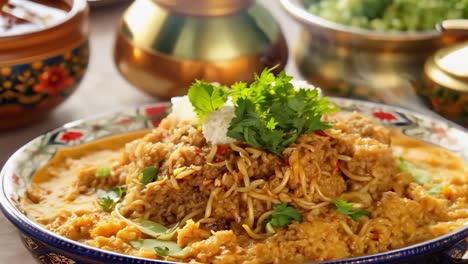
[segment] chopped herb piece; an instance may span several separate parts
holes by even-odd
[[[124,194],[126,190],[126,186],[118,186],[120,187],[115,187],[103,193],[98,199],[98,203],[102,210],[109,212],[114,204],[120,201]]]
[[[142,175],[140,179],[140,183],[144,185],[145,185],[153,181],[156,176],[158,172],[158,168],[157,168],[153,166],[149,166],[151,167],[147,167],[142,170]]]
[[[106,212],[112,211],[111,210],[114,203],[114,200],[111,198],[107,196],[103,196],[105,197],[99,197],[98,199],[98,203],[102,210]]]
[[[349,216],[355,221],[359,221],[361,217],[369,214],[369,211],[364,210],[360,209],[355,209],[354,207],[354,203],[349,203],[343,200],[338,199],[334,201],[334,203],[335,207],[338,212],[345,215]]]
[[[440,194],[442,191],[442,185],[440,184],[434,184],[430,189],[426,191],[427,194],[435,196]]]
[[[405,161],[403,157],[399,157],[398,160],[398,166],[400,170],[400,171],[410,173],[413,177],[413,181],[420,185],[423,185],[430,182],[431,180],[431,176],[427,174],[427,172],[421,169],[417,168],[410,164]]]
[[[134,249],[146,248],[152,250],[160,256],[164,256],[181,257],[185,256],[189,252],[190,247],[186,247],[182,249],[176,242],[170,241],[164,241],[156,239],[138,239],[140,240],[131,241],[130,243]]]
[[[212,112],[224,106],[227,99],[227,94],[223,87],[218,86],[202,81],[197,80],[194,84],[192,84],[188,91],[188,96],[191,103],[197,115],[200,122],[202,122],[206,116],[207,116]]]
[[[267,230],[268,232],[268,228],[272,229],[272,227],[284,227],[290,224],[294,220],[298,221],[302,221],[302,216],[296,209],[292,207],[287,205],[286,203],[281,203],[283,204],[279,204],[273,205],[274,212],[264,221]]]
[[[99,178],[103,178],[109,176],[110,174],[110,169],[107,167],[102,167],[98,168],[95,174],[95,176]]]

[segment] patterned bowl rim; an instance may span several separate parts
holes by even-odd
[[[42,134],[31,140],[20,148],[9,158],[0,172],[0,185],[1,189],[0,200],[0,209],[10,222],[11,222],[21,231],[25,234],[29,235],[38,240],[57,247],[72,254],[76,254],[97,260],[106,261],[112,260],[117,261],[126,261],[121,263],[149,264],[162,263],[177,263],[165,261],[146,259],[103,250],[82,244],[67,238],[62,237],[40,226],[30,219],[17,208],[12,200],[7,194],[6,188],[11,184],[7,176],[12,175],[18,157],[36,142],[47,135],[68,129],[76,127],[81,124],[96,122],[113,114],[123,113],[125,111],[141,109],[147,107],[160,107],[166,109],[171,106],[169,102],[159,102],[131,108],[125,108],[117,111],[113,111],[70,122]],[[397,261],[445,250],[458,242],[462,242],[462,250],[467,250],[468,238],[468,225],[455,231],[437,238],[406,247],[381,253],[332,261],[316,262],[322,264],[381,263],[393,263]],[[353,109],[357,110],[356,105],[365,108],[363,109],[376,108],[383,111],[389,111],[401,114],[424,121],[429,121],[434,125],[444,125],[447,130],[453,130],[468,142],[468,130],[450,121],[432,116],[427,116],[401,107],[386,105],[378,103],[360,100],[334,97],[330,97],[331,101],[341,107],[346,104],[351,105],[348,110]],[[106,136],[95,138],[97,139],[118,134],[120,133],[112,133]],[[464,157],[465,161],[468,157]]]

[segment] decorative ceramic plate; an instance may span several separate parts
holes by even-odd
[[[33,140],[15,153],[6,164],[0,174],[0,185],[2,189],[0,195],[1,208],[9,220],[17,226],[22,232],[21,236],[26,246],[41,263],[64,263],[68,264],[89,263],[138,263],[143,264],[168,263],[159,261],[138,258],[105,251],[83,245],[71,240],[59,236],[40,227],[25,216],[19,207],[19,201],[34,172],[49,161],[59,149],[80,144],[108,136],[156,127],[166,114],[170,104],[164,103],[126,110],[70,123],[42,135]],[[346,99],[332,98],[333,102],[340,107],[342,113],[356,111],[374,119],[378,123],[399,128],[405,135],[443,147],[461,156],[464,160],[468,160],[468,134],[466,130],[454,124],[415,113],[399,108],[373,103]],[[414,259],[409,263],[428,263],[424,261],[413,262],[415,258],[444,250],[441,255],[451,259],[461,259],[468,247],[468,226],[457,231],[439,238],[409,247],[378,254],[349,259],[322,263],[393,263]]]

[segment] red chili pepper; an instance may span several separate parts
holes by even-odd
[[[194,149],[194,153],[198,155],[199,154],[201,153],[201,149],[197,147]]]
[[[284,163],[287,167],[288,166],[290,165],[289,160],[290,159],[284,159]]]
[[[314,133],[315,134],[322,137],[326,137],[330,139],[331,140],[335,140],[335,138],[327,134],[322,130],[318,130],[314,131]]]
[[[216,154],[221,155],[225,155],[228,151],[228,147],[225,145],[217,145],[217,149]]]
[[[339,170],[340,170],[340,162],[338,159],[335,164],[336,169]]]

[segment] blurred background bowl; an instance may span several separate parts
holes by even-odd
[[[26,125],[38,121],[68,97],[77,87],[86,71],[89,57],[88,36],[89,32],[88,17],[88,6],[86,0],[73,0],[49,1],[42,0],[36,2],[54,7],[61,6],[66,13],[64,17],[45,26],[31,31],[15,33],[9,33],[5,31],[0,31],[0,130],[8,129]]]
[[[286,12],[303,26],[299,39],[295,48],[295,59],[300,72],[310,82],[322,88],[325,94],[337,96],[365,99],[401,105],[409,98],[418,100],[414,88],[425,85],[423,70],[425,62],[430,55],[441,48],[460,41],[463,37],[449,34],[442,34],[434,29],[429,31],[396,33],[380,32],[352,27],[332,22],[324,19],[309,12],[304,0],[280,0]]]

